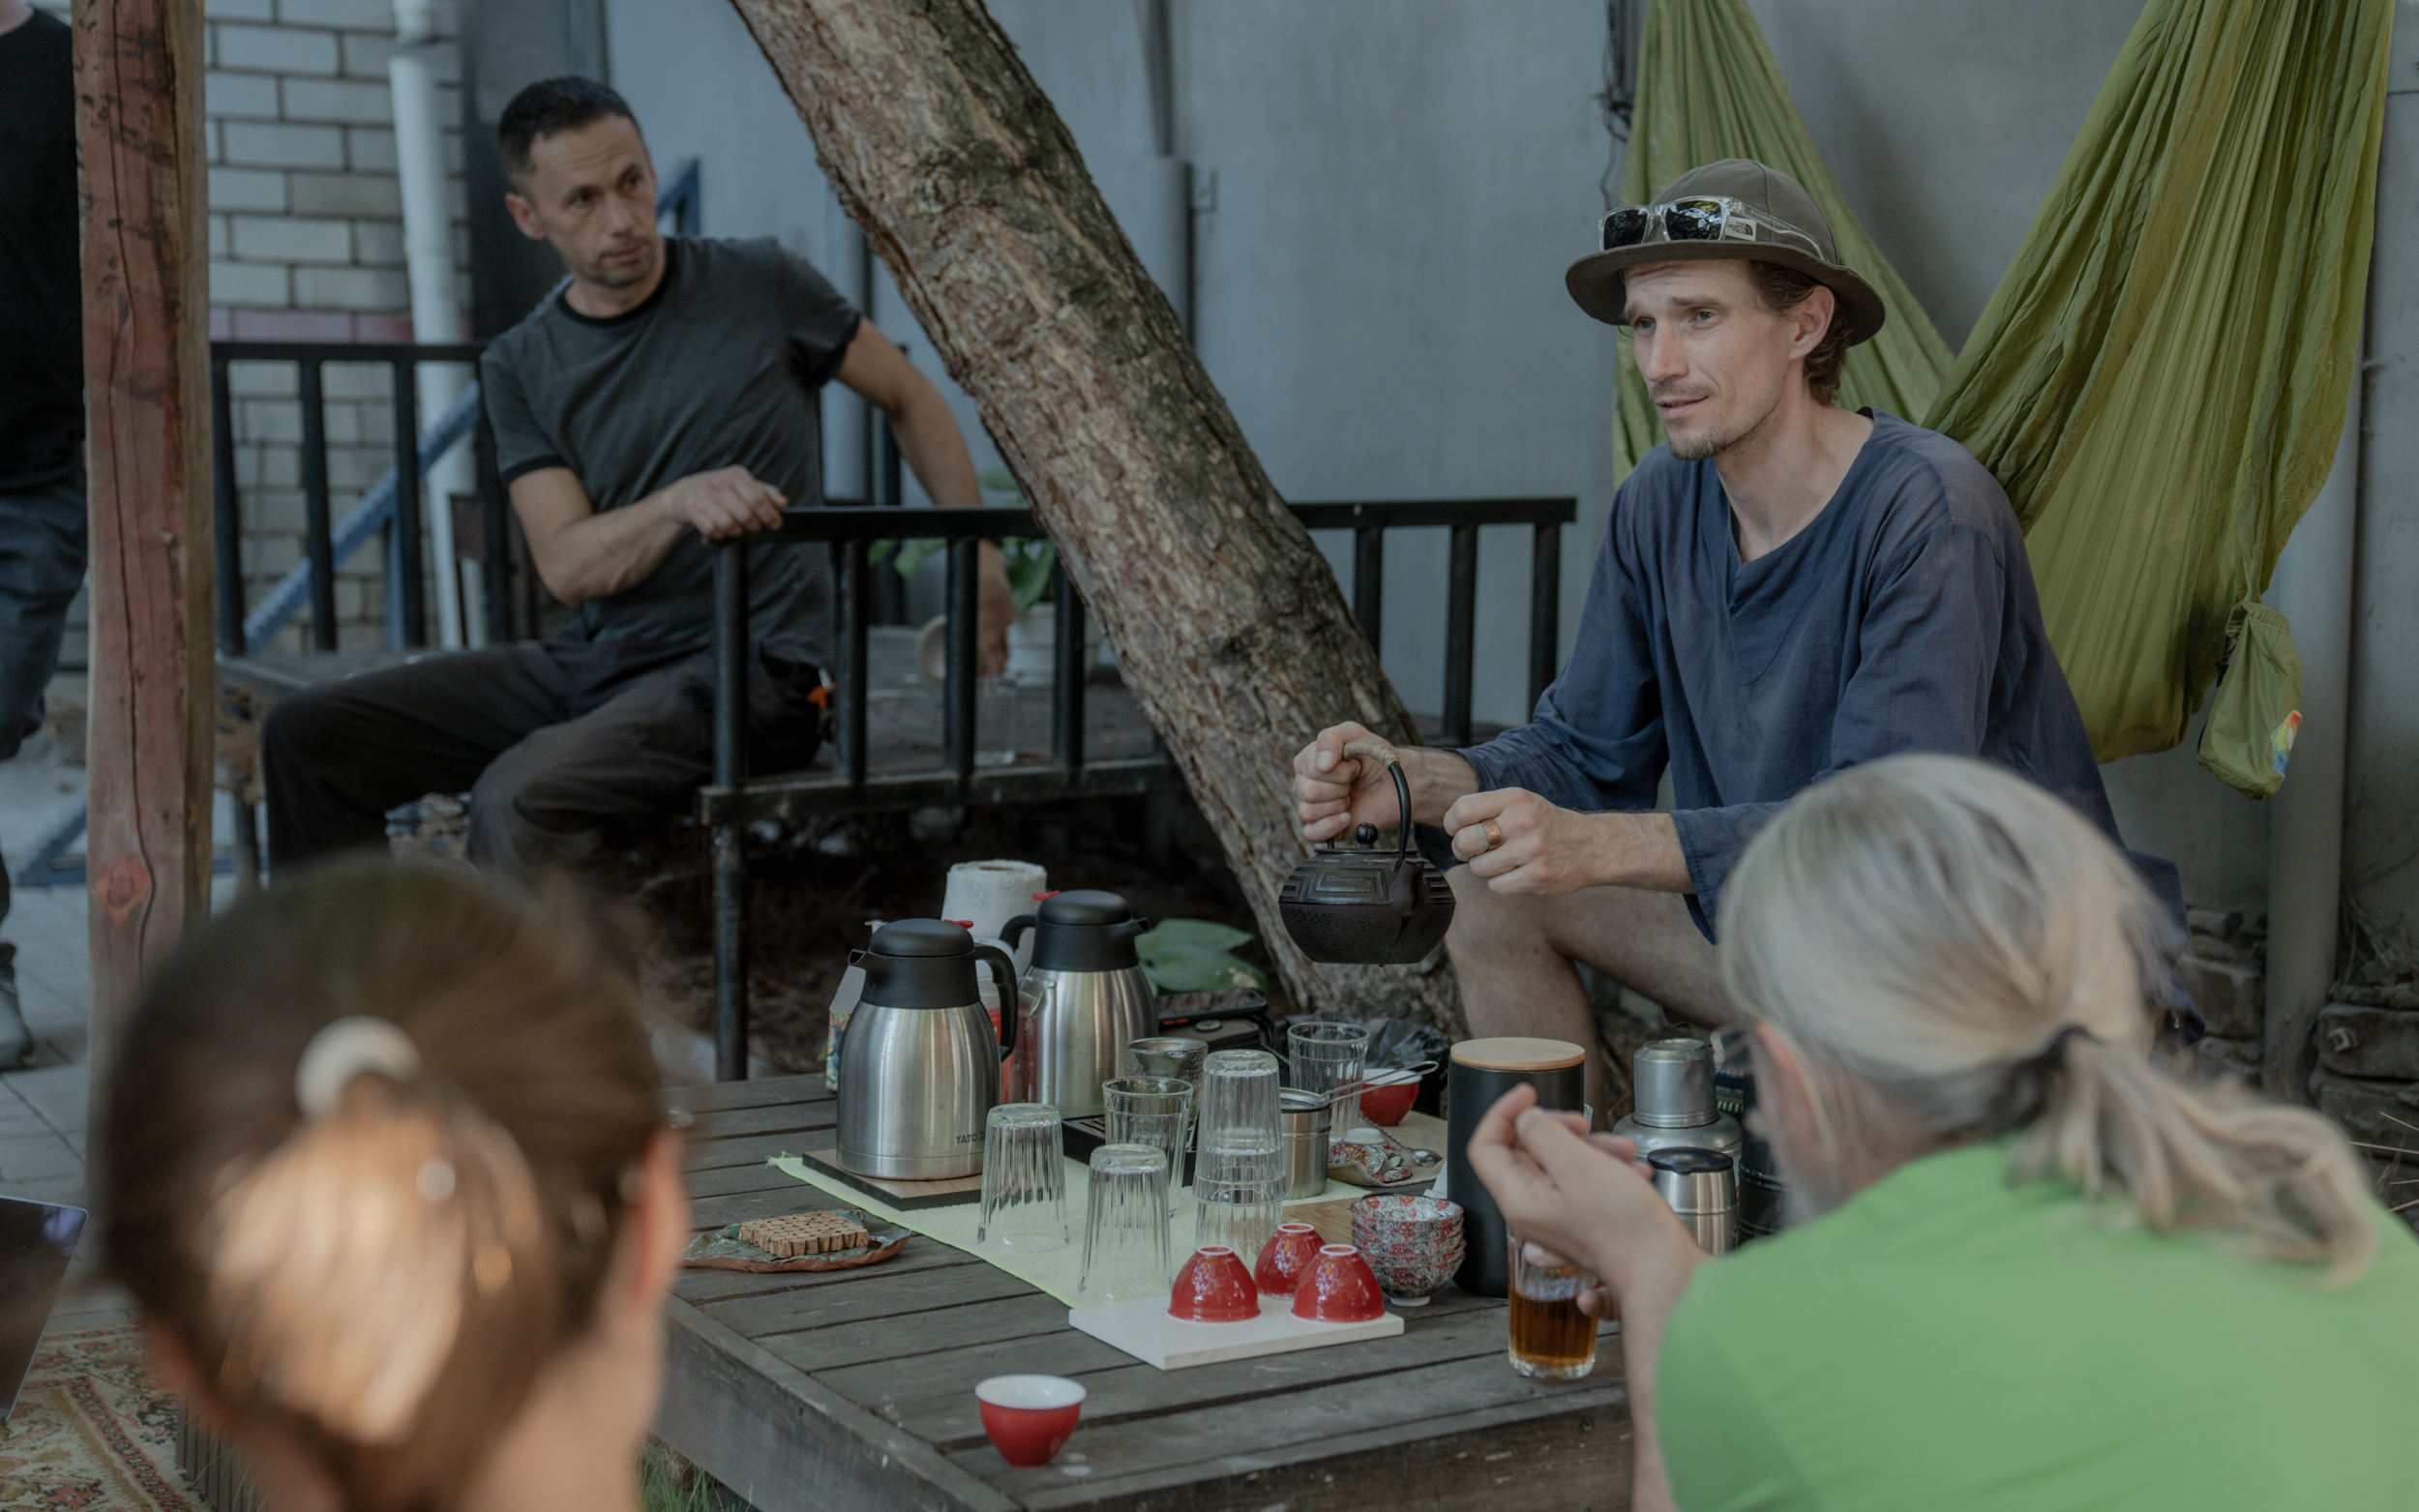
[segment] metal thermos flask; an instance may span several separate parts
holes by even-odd
[[[1019,990],[1023,1012],[1022,1100],[1054,1105],[1064,1118],[1090,1117],[1105,1112],[1101,1083],[1120,1075],[1119,1052],[1131,1043],[1155,1034],[1158,1024],[1152,991],[1140,967],[1134,938],[1149,929],[1149,920],[1135,918],[1122,897],[1101,891],[1068,891],[1050,895],[1033,913],[1009,920],[1001,936],[1013,949],[1027,931],[1034,933],[1033,954]]]
[[[843,1169],[859,1174],[893,1179],[928,1180],[971,1175],[982,1171],[987,1118],[999,1099],[999,1069],[1017,1036],[1012,961],[998,947],[978,946],[962,926],[939,920],[904,920],[877,930],[869,948],[851,957],[865,972],[865,987],[841,1047],[843,1074],[837,1094],[836,1156]],[[996,1033],[975,986],[977,965],[990,971],[1006,1003],[1001,1030]]]
[[[1656,1189],[1692,1233],[1700,1247],[1710,1255],[1727,1254],[1737,1244],[1737,1187],[1733,1158],[1717,1150],[1680,1146],[1657,1150],[1647,1158]]]
[[[1584,1050],[1576,1044],[1543,1038],[1505,1037],[1468,1040],[1452,1047],[1448,1075],[1448,1180],[1450,1199],[1464,1210],[1466,1253],[1454,1279],[1463,1290],[1478,1295],[1504,1297],[1508,1290],[1507,1227],[1491,1196],[1467,1162],[1467,1145],[1480,1120],[1496,1101],[1514,1086],[1526,1084],[1536,1088],[1540,1108],[1577,1112],[1584,1108]]]
[[[1713,1148],[1737,1162],[1743,1143],[1743,1131],[1738,1120],[1718,1110],[1714,1080],[1714,1052],[1707,1042],[1690,1038],[1672,1038],[1647,1043],[1633,1057],[1635,1112],[1615,1123],[1613,1133],[1635,1140],[1642,1160],[1666,1147]]]

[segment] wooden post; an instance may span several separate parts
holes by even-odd
[[[76,0],[75,13],[91,545],[88,875],[92,994],[90,1074],[98,1104],[119,1023],[143,966],[208,912],[213,759],[213,577],[201,18],[195,0]]]
[[[1065,127],[979,0],[733,0],[809,128],[822,169],[1006,456],[1066,569],[1115,642],[1128,683],[1169,747],[1252,904],[1266,942],[1298,1004],[1308,1010],[1405,1014],[1458,1027],[1458,1002],[1450,971],[1315,966],[1291,946],[1274,905],[1279,885],[1305,854],[1291,790],[1291,756],[1323,726],[1353,719],[1403,744],[1418,738],[1322,556],[1270,484],[1167,303],[1099,195]]]

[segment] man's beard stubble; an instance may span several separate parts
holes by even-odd
[[[1666,432],[1671,455],[1678,460],[1690,461],[1715,459],[1754,438],[1777,411],[1779,405],[1777,399],[1775,403],[1753,421],[1726,431],[1717,430],[1685,441]]]

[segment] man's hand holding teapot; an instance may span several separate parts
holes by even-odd
[[[1451,835],[1454,853],[1497,893],[1561,894],[1596,885],[1627,885],[1680,892],[1691,890],[1673,822],[1666,814],[1582,813],[1561,808],[1523,788],[1478,791],[1476,773],[1458,753],[1419,747],[1395,747],[1411,792],[1414,822],[1440,824]],[[1349,742],[1379,737],[1357,722],[1330,726],[1295,756],[1295,790],[1305,838],[1314,843],[1344,839],[1359,825],[1392,826],[1400,817],[1394,789],[1383,761],[1344,752]]]

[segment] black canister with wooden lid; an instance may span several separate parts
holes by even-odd
[[[1449,1197],[1465,1213],[1466,1254],[1455,1279],[1463,1290],[1478,1295],[1504,1297],[1508,1289],[1507,1227],[1486,1188],[1467,1163],[1467,1144],[1488,1109],[1512,1087],[1525,1084],[1536,1088],[1540,1108],[1577,1112],[1584,1108],[1584,1049],[1572,1043],[1542,1038],[1502,1037],[1465,1040],[1451,1048],[1448,1084],[1448,1165]]]

